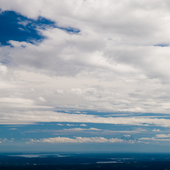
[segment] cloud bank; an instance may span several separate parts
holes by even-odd
[[[46,120],[64,121],[64,118],[58,119],[53,119],[54,110],[88,110],[111,112],[169,113],[170,83],[169,54],[170,35],[169,12],[170,3],[166,0],[159,1],[155,0],[147,1],[131,0],[127,1],[109,0],[104,1],[86,0],[55,1],[51,0],[38,1],[14,0],[1,0],[0,4],[1,14],[5,11],[13,11],[19,15],[18,24],[26,29],[28,25],[37,31],[37,34],[46,38],[41,41],[35,39],[31,42],[9,38],[8,45],[4,45],[0,46],[0,94],[1,112],[7,116],[1,119],[1,123],[19,123],[45,120],[43,115],[46,112],[38,113],[45,110],[49,111]],[[169,126],[169,120],[162,119],[130,118],[126,118],[127,122],[122,118],[117,118],[109,120],[104,118],[97,118],[98,122],[103,122],[112,123],[116,121],[121,124],[137,124],[141,125],[144,122],[148,124],[154,124],[162,126]],[[42,17],[48,21],[54,23],[52,27],[47,25],[43,26],[36,24]],[[30,117],[27,111],[33,109],[37,110],[34,116]],[[10,119],[8,115],[12,117],[16,116],[18,119]],[[42,118],[36,116],[41,114]],[[24,22],[21,16],[25,17]]]
[[[151,126],[149,125],[164,127],[170,127],[170,121],[169,119],[157,118],[141,117],[143,116],[137,117],[139,116],[133,117],[107,117],[99,116],[91,114],[76,114],[64,113],[48,111],[19,111],[15,112],[9,113],[0,113],[1,117],[0,122],[2,124],[29,124],[37,122],[60,122],[85,123],[98,123],[107,124],[124,125],[128,125],[147,126]],[[97,129],[90,129],[92,130],[96,130],[97,132]],[[81,129],[82,128],[77,128],[77,130]]]

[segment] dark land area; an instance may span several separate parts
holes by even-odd
[[[146,162],[142,162],[140,163],[124,163],[120,164],[118,163],[100,164],[87,164],[85,165],[81,164],[77,164],[71,165],[73,164],[61,165],[33,165],[15,166],[1,166],[0,169],[3,170],[170,170],[170,163],[168,162]]]
[[[170,170],[170,154],[125,154],[109,153],[105,154],[97,153],[80,153],[76,154],[70,153],[30,153],[0,153],[0,170]]]

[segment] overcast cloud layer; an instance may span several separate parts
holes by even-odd
[[[16,110],[20,108],[53,108],[83,110],[107,111],[165,113],[169,113],[169,99],[170,95],[169,84],[170,73],[169,64],[170,23],[169,10],[170,4],[168,0],[158,1],[153,0],[149,1],[128,0],[130,1],[111,1],[75,0],[67,1],[39,0],[35,1],[1,0],[0,3],[1,12],[9,10],[14,11],[27,18],[36,20],[39,17],[43,17],[49,20],[54,21],[57,27],[46,27],[46,29],[36,28],[40,34],[46,37],[44,40],[33,43],[23,41],[9,40],[9,43],[13,46],[0,46],[0,58],[1,62],[0,69],[1,109],[11,108]],[[67,29],[72,28],[73,32],[68,32],[58,27]],[[26,25],[29,23],[19,21],[21,25]]]

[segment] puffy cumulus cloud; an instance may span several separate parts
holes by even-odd
[[[55,22],[57,27],[42,29],[37,26],[38,33],[46,37],[44,40],[32,43],[15,41],[11,40],[8,42],[13,46],[0,46],[0,60],[3,64],[0,65],[0,95],[0,101],[2,105],[2,112],[6,112],[6,110],[22,106],[26,108],[53,108],[83,110],[87,109],[92,110],[107,111],[165,113],[169,113],[169,101],[170,93],[169,86],[170,82],[169,55],[170,34],[169,31],[170,26],[169,22],[170,18],[170,4],[168,0],[152,0],[148,1],[132,0],[127,1],[109,0],[104,1],[100,0],[72,0],[68,1],[40,0],[1,0],[0,3],[1,12],[8,10],[12,10],[31,19],[36,19],[40,16],[46,18]],[[64,28],[72,28],[81,32],[67,32]]]
[[[5,138],[0,138],[0,143],[9,142],[13,142],[14,140],[14,138],[9,139]]]
[[[123,141],[122,139],[114,138],[106,139],[108,138],[100,137],[77,137],[73,138],[63,137],[57,137],[53,138],[45,138],[37,140],[31,139],[31,141],[26,143],[38,142],[51,143],[115,143],[117,142],[122,143]]]

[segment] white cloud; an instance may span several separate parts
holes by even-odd
[[[159,129],[155,129],[155,128],[151,131],[158,132],[161,130]]]
[[[21,97],[16,95],[20,93],[25,100],[29,99],[33,101],[32,105],[42,105],[41,100],[34,100],[37,99],[43,94],[43,98],[45,98],[44,105],[48,106],[64,108],[64,107],[68,109],[71,108],[83,110],[85,109],[96,110],[109,111],[140,112],[144,112],[169,113],[169,101],[165,99],[168,93],[169,95],[168,84],[163,84],[164,88],[161,88],[162,85],[160,81],[155,79],[151,80],[144,78],[128,79],[128,75],[126,79],[115,77],[115,80],[102,80],[104,76],[105,79],[116,75],[114,75],[105,71],[99,71],[97,76],[99,79],[95,77],[90,75],[91,76],[81,74],[71,78],[63,77],[50,77],[47,75],[29,72],[21,71],[14,71],[18,79],[16,84],[14,84],[18,86],[13,91],[15,97],[17,98]],[[30,94],[30,89],[34,89],[34,93],[32,90]],[[9,97],[8,93],[5,94],[8,95],[3,98]],[[16,94],[16,90],[20,92]],[[80,88],[75,88],[77,86]],[[101,82],[99,86],[99,82]]]
[[[80,124],[80,126],[88,126],[85,124]]]
[[[157,134],[156,137],[159,138],[166,138],[170,137],[170,134]]]
[[[137,139],[140,141],[141,139],[142,141],[145,140],[143,141],[148,140],[161,142],[162,140],[164,142],[168,141],[169,143],[170,139],[160,139],[152,137],[150,138],[141,138]]]
[[[71,128],[69,129],[65,129],[61,130],[62,132],[66,131],[67,132],[71,132],[71,131],[75,132],[78,131],[76,132],[85,131],[100,131],[102,129],[92,128],[87,129],[83,128]]]
[[[20,110],[22,111],[17,110],[19,111],[7,111],[3,113],[1,112],[0,114],[1,118],[0,123],[3,124],[21,124],[39,122],[60,122],[85,123],[101,123],[108,124],[125,125],[129,125],[146,126],[153,125],[163,127],[170,127],[170,120],[168,119],[149,118],[143,117],[145,118],[139,117],[105,117],[93,115],[81,114],[74,114],[64,113],[49,111],[26,111]],[[97,130],[95,129],[90,129],[93,130]]]
[[[9,142],[13,142],[14,140],[14,138],[9,139],[5,138],[0,138],[0,143]]]
[[[64,125],[59,123],[56,125],[62,126]]]
[[[77,125],[71,124],[66,124],[66,126],[75,126]]]
[[[28,99],[14,98],[0,98],[0,102],[6,104],[10,104],[17,107],[21,106],[19,107],[24,107],[24,105],[28,106],[28,107],[33,105],[33,101],[32,101]]]
[[[7,73],[7,67],[3,65],[0,65],[0,73],[4,75]]]
[[[11,109],[14,108],[19,108],[17,109],[23,108],[27,108],[25,109],[32,108],[45,108],[43,109],[48,108],[48,109],[53,107],[45,106],[35,105],[34,101],[30,100],[31,99],[16,98],[0,98],[1,108],[5,110],[7,109],[7,110],[11,108]]]
[[[57,137],[53,138],[45,138],[38,140],[31,139],[31,142],[38,142],[51,143],[115,143],[117,142],[122,143],[123,141],[122,139],[114,138],[107,139],[103,137],[77,137],[73,138],[63,137]],[[30,142],[26,142],[29,143],[30,143]]]
[[[169,113],[170,81],[169,54],[170,56],[169,47],[161,47],[161,45],[170,45],[170,21],[170,5],[169,1],[165,0],[160,1],[156,0],[145,1],[135,0],[124,1],[98,0],[72,0],[68,1],[40,0],[1,0],[0,5],[1,11],[9,10],[13,10],[29,18],[36,19],[41,16],[56,22],[59,27],[73,27],[80,30],[78,34],[68,33],[63,30],[56,28],[48,28],[44,30],[37,29],[41,35],[47,36],[44,41],[33,44],[27,42],[9,41],[13,47],[5,46],[0,46],[0,61],[8,60],[13,64],[5,63],[0,65],[0,95],[1,113],[6,114],[7,118],[1,122],[30,122],[47,120],[52,122],[54,114],[52,111],[48,118],[44,118],[43,113],[38,112],[45,109],[50,111],[54,108],[78,110],[90,110],[120,112]],[[120,118],[115,119],[111,118],[110,122],[115,123],[114,119],[121,124],[133,124],[140,125],[144,122],[148,124],[155,124],[159,126],[168,126],[169,120],[162,119]],[[27,109],[37,108],[36,115],[26,121]],[[109,122],[109,120],[102,118],[97,118],[96,122]],[[19,115],[11,121],[9,115]],[[24,111],[25,115],[20,114],[21,106]],[[82,121],[76,114],[77,120]],[[18,24],[27,24],[27,21]],[[85,122],[89,122],[85,118]],[[64,117],[59,120],[64,120]],[[92,122],[95,122],[92,117]]]
[[[39,97],[38,99],[43,102],[45,102],[45,99],[43,97]]]
[[[28,1],[24,0],[20,1],[6,0],[1,0],[0,5],[2,10],[13,10],[18,12],[30,18],[36,18],[40,15],[58,22],[59,25],[66,26],[74,26],[82,29],[83,28],[87,30],[90,28],[96,32],[106,36],[106,38],[110,38],[114,43],[125,43],[147,44],[161,42],[169,42],[168,38],[169,34],[168,30],[169,26],[168,20],[169,18],[169,3],[167,0],[157,1],[153,0],[149,1],[144,1],[142,2],[138,0],[136,1],[132,0],[128,1],[115,1],[107,0],[103,2],[102,0],[97,1],[93,0],[89,0],[85,1],[81,0],[73,0],[69,1],[63,0],[62,2],[53,0],[45,1],[37,0],[36,2],[32,0]]]
[[[169,142],[170,141],[170,134],[156,134],[156,136],[154,137],[149,138],[147,137],[139,138],[139,141],[146,141],[144,140],[148,141],[150,140],[151,141],[164,142]],[[168,137],[169,139],[167,139]]]

